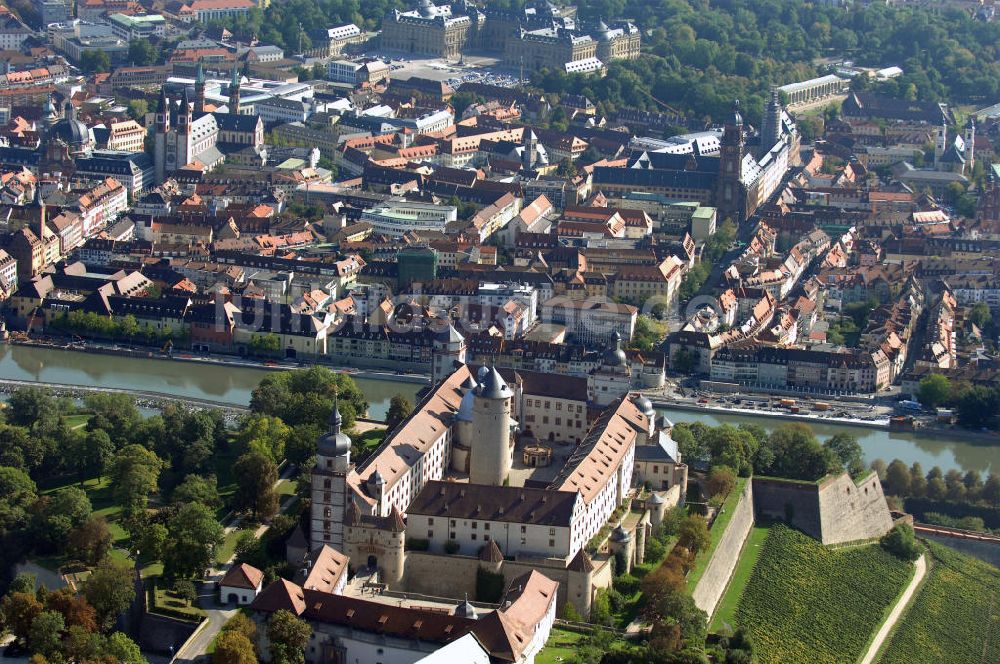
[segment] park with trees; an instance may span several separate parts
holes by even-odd
[[[284,561],[284,541],[295,527],[304,504],[293,475],[311,467],[317,437],[325,430],[336,399],[347,430],[369,406],[351,378],[320,367],[268,375],[253,392],[250,412],[233,422],[216,409],[194,409],[178,403],[165,403],[154,414],[143,414],[127,394],[94,392],[78,400],[57,396],[46,388],[22,388],[11,393],[0,422],[0,563],[5,571],[26,558],[47,569],[77,577],[80,593],[36,591],[23,579],[0,579],[4,589],[4,627],[16,636],[18,646],[41,661],[91,661],[89,653],[121,653],[100,662],[142,662],[137,649],[126,648],[127,637],[113,629],[117,619],[134,601],[133,569],[139,568],[152,611],[182,619],[201,620],[196,588],[207,570],[234,558],[264,569],[268,581],[295,573]],[[291,643],[286,654],[296,651],[295,624],[276,627]],[[412,407],[401,397],[394,410],[402,418]],[[263,537],[253,535],[258,523],[267,526]],[[81,625],[76,617],[79,612],[93,617]]]

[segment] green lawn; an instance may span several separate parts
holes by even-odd
[[[285,497],[295,495],[297,487],[297,481],[294,479],[286,479],[279,480],[277,487],[277,493],[283,501]]]
[[[95,515],[103,516],[108,522],[110,531],[113,537],[113,546],[122,546],[127,539],[127,534],[117,521],[122,509],[115,502],[109,478],[104,477],[100,478],[92,478],[85,481],[82,486],[77,482],[72,482],[44,489],[43,494],[51,494],[63,488],[72,486],[82,488],[86,493],[91,503]]]
[[[1000,662],[1000,569],[934,542],[927,542],[930,569],[921,587],[877,660],[882,664],[899,664],[922,661],[931,662]]]
[[[772,526],[735,612],[735,626],[745,628],[752,640],[757,661],[761,664],[800,662],[812,664],[838,664],[856,661],[867,648],[874,633],[879,627],[912,575],[913,565],[890,555],[877,545],[830,549],[804,534],[779,523]],[[930,658],[918,661],[956,661]]]
[[[749,534],[741,552],[740,557],[725,592],[717,608],[710,626],[710,631],[717,632],[725,625],[733,626],[735,622],[735,614],[741,598],[759,557],[769,532],[769,525],[755,524]]]
[[[233,556],[235,547],[240,536],[244,532],[252,532],[252,530],[244,529],[236,529],[226,534],[222,544],[217,550],[216,557],[217,562],[221,564],[226,562]]]
[[[694,565],[687,577],[688,589],[694,589],[706,569],[719,542],[735,511],[735,507],[741,496],[748,478],[738,477],[734,487],[722,505],[720,513],[715,519],[710,530],[710,545],[704,550],[698,552]]]
[[[556,664],[567,660],[574,655],[576,645],[585,635],[557,627],[553,627],[546,645],[535,657],[535,664]]]
[[[69,428],[76,429],[85,426],[90,419],[92,415],[83,413],[85,414],[76,414],[63,416],[63,420]]]
[[[153,584],[154,602],[153,611],[159,610],[167,615],[194,620],[199,620],[206,615],[203,609],[192,605],[185,600],[181,599],[159,579],[154,579]]]

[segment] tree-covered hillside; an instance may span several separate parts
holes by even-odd
[[[658,100],[699,117],[723,117],[735,96],[743,99],[751,121],[759,119],[769,87],[821,74],[821,59],[852,60],[860,66],[901,66],[905,75],[882,86],[894,96],[986,104],[995,102],[1000,92],[1000,23],[976,21],[963,12],[950,10],[934,14],[924,9],[855,3],[847,8],[795,0],[579,0],[579,15],[582,20],[604,17],[629,17],[643,29],[645,56],[636,61],[612,64],[605,79],[570,80],[559,73],[538,74],[535,81],[550,91],[570,90],[587,92],[609,112],[619,105],[662,111]]]

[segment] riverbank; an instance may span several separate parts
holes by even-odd
[[[725,407],[708,404],[694,404],[688,401],[679,401],[651,398],[654,408],[678,410],[744,417],[779,419],[806,423],[816,425],[837,425],[854,426],[891,432],[888,419],[867,419],[849,418],[801,413],[792,413],[780,410],[765,410]],[[906,434],[922,438],[937,439],[944,437],[963,440],[968,442],[1000,446],[1000,433],[972,431],[953,427],[935,426],[925,426],[905,431]]]
[[[791,413],[784,411],[766,411],[751,409],[715,406],[711,404],[694,404],[688,401],[679,401],[651,398],[654,408],[681,410],[740,416],[777,418],[814,424],[838,424],[888,430],[888,420],[869,420],[828,416],[822,416],[800,413]]]

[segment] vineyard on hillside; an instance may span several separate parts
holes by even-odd
[[[859,658],[911,576],[912,566],[890,555],[876,545],[831,550],[800,532],[780,524],[772,527],[735,615],[737,625],[749,631],[760,664],[783,662],[807,662],[814,664],[853,662]]]
[[[900,664],[918,661],[983,662],[995,662],[1000,660],[1000,569],[934,542],[928,544],[931,555],[931,567],[929,575],[890,641],[879,661],[883,664]]]

